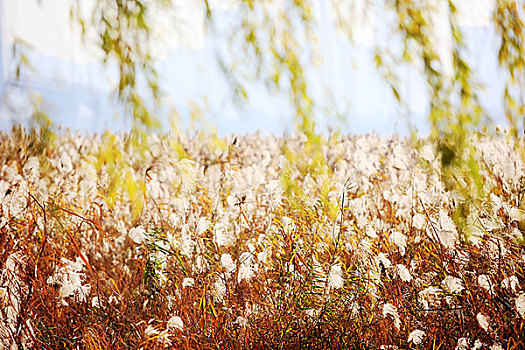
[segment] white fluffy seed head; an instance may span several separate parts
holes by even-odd
[[[405,265],[399,264],[397,265],[396,266],[396,270],[398,275],[402,280],[406,282],[410,282],[412,279],[412,277],[408,269]]]
[[[342,269],[340,264],[339,264],[332,266],[330,271],[328,284],[330,288],[334,288],[338,289],[343,287],[344,283],[344,280],[342,276]]]
[[[477,320],[479,325],[483,330],[488,331],[489,329],[490,323],[489,325],[490,319],[490,318],[480,313],[478,313],[476,317]]]
[[[221,257],[221,265],[226,271],[226,272],[230,273],[236,270],[236,265],[233,260],[230,254],[224,253]]]
[[[177,330],[183,331],[184,327],[184,324],[182,319],[178,316],[173,316],[168,320],[167,325],[167,329],[170,330],[179,329]]]
[[[462,284],[462,280],[458,278],[450,276],[447,276],[441,283],[441,285],[446,292],[457,294],[455,293],[460,293],[464,288]]]
[[[525,319],[525,294],[523,291],[515,300],[516,309],[521,318]]]
[[[383,312],[383,317],[391,316],[393,318],[394,322],[394,326],[398,329],[400,329],[401,323],[401,322],[397,309],[394,305],[390,303],[386,303],[383,307],[382,314]]]
[[[136,226],[138,227],[131,228],[128,233],[129,237],[131,238],[134,243],[139,244],[143,243],[146,239],[147,238],[146,233],[143,227],[141,226]]]
[[[407,341],[413,343],[414,345],[418,345],[421,344],[424,338],[425,334],[425,332],[421,330],[415,330],[410,333]]]

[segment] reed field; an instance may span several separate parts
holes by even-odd
[[[307,138],[302,134],[279,136],[257,134],[219,138],[202,134],[186,135],[172,133],[147,136],[147,150],[140,157],[132,150],[127,133],[99,135],[61,132],[45,148],[36,135],[19,129],[0,135],[0,349],[468,349],[525,349],[525,166],[515,141],[502,132],[489,136],[474,133],[471,141],[477,152],[483,194],[478,201],[451,189],[443,180],[441,161],[429,140],[371,135],[333,135],[320,138],[321,161],[317,162],[305,149]],[[112,165],[117,160],[132,170],[119,174]],[[469,209],[459,210],[466,201]]]

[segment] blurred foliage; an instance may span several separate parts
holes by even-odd
[[[465,49],[461,32],[456,23],[456,11],[453,2],[449,2],[450,13],[449,22],[452,38],[452,52],[453,74],[446,72],[445,63],[438,53],[432,37],[433,28],[430,16],[438,10],[431,1],[426,3],[427,7],[419,7],[410,1],[393,1],[391,5],[394,12],[398,14],[397,21],[399,33],[403,36],[404,50],[400,61],[409,62],[417,57],[422,65],[430,98],[429,119],[432,125],[430,138],[441,160],[442,177],[447,189],[458,192],[458,201],[454,217],[456,223],[463,232],[467,227],[466,215],[470,210],[481,209],[481,205],[486,199],[479,167],[476,157],[476,150],[469,144],[469,133],[478,125],[483,112],[478,96],[479,87],[475,82],[472,71],[464,57]],[[393,87],[394,91],[400,87]],[[407,53],[412,49],[414,52]]]
[[[387,0],[380,4],[363,0],[363,11],[358,11],[357,5],[346,0],[331,0],[330,5],[334,11],[337,29],[347,34],[349,41],[355,40],[353,20],[362,20],[370,6],[379,6],[389,20],[382,25],[389,26],[389,40],[384,40],[374,47],[376,67],[390,87],[394,98],[404,107],[407,102],[397,68],[406,65],[418,67],[425,80],[429,98],[428,119],[431,125],[430,138],[441,160],[442,175],[447,188],[458,193],[455,219],[460,228],[465,226],[466,214],[481,209],[488,199],[479,173],[483,170],[469,141],[470,134],[489,119],[481,105],[478,96],[482,88],[478,83],[465,57],[466,49],[457,20],[456,2],[452,0],[446,2],[431,0]],[[229,50],[218,54],[218,61],[240,105],[250,98],[247,85],[254,81],[262,82],[269,92],[286,95],[290,103],[296,129],[307,137],[300,155],[285,149],[290,166],[299,168],[304,177],[307,173],[321,181],[326,181],[331,170],[320,149],[327,144],[319,135],[315,127],[317,118],[321,117],[313,98],[307,67],[316,66],[322,56],[318,47],[317,26],[313,0],[239,0],[234,3],[239,20],[232,22],[228,38]],[[96,28],[99,47],[103,50],[103,62],[109,67],[117,67],[118,77],[114,92],[117,99],[124,106],[124,114],[131,117],[133,128],[128,144],[145,158],[147,151],[147,133],[158,129],[160,123],[156,116],[164,102],[158,73],[151,55],[151,29],[155,24],[147,13],[151,6],[168,8],[176,4],[166,0],[97,0],[93,12],[88,16],[80,11],[80,1],[76,0],[71,7],[71,13],[86,34],[87,25]],[[524,19],[525,3],[515,0],[497,0],[493,14],[493,24],[500,38],[498,57],[500,67],[507,75],[504,93],[504,109],[514,137],[518,138],[525,110],[524,88],[525,84]],[[130,179],[130,168],[145,168],[147,161],[125,162],[117,148],[100,151],[98,165],[104,164],[117,180],[110,182],[105,192],[110,196],[125,188],[136,206],[140,208],[142,195],[137,194],[145,189],[144,179]],[[435,39],[436,19],[443,8],[448,14],[445,27],[451,34],[451,57],[439,51]],[[207,26],[211,28],[215,20],[213,8],[204,0]],[[300,194],[298,180],[285,177],[283,181],[288,190]],[[199,120],[205,112],[194,102],[190,106],[194,120]],[[29,65],[26,55],[18,53],[21,64]],[[401,43],[401,50],[391,45],[397,42]],[[175,151],[184,153],[179,146],[173,145]],[[289,186],[296,182],[295,190]],[[108,148],[113,144],[108,140]]]
[[[502,69],[507,72],[507,76],[504,93],[504,101],[505,115],[509,123],[514,138],[518,140],[520,127],[525,129],[525,75],[525,44],[524,21],[525,4],[518,1],[498,1],[496,10],[494,14],[494,21],[496,29],[501,39],[500,47],[498,53],[498,61]],[[523,146],[519,147],[519,143],[516,143],[523,160],[525,160],[525,150]]]
[[[429,110],[428,119],[431,124],[431,140],[441,160],[442,176],[448,189],[458,193],[454,219],[461,230],[467,229],[466,218],[469,212],[482,210],[488,199],[480,174],[481,170],[475,150],[469,142],[469,134],[488,118],[480,103],[478,95],[482,87],[478,84],[465,57],[466,50],[461,31],[457,24],[457,12],[453,1],[444,2],[428,1],[393,0],[385,2],[383,10],[392,16],[391,31],[392,40],[378,44],[375,50],[375,62],[397,101],[402,105],[406,104],[405,97],[401,95],[402,85],[397,68],[405,64],[419,67],[426,82],[429,99]],[[294,109],[294,115],[297,129],[308,137],[303,149],[297,156],[285,149],[290,165],[300,169],[302,174],[319,175],[328,168],[320,150],[323,144],[315,130],[315,108],[306,73],[306,66],[315,64],[317,41],[312,1],[267,1],[261,2],[241,1],[242,24],[234,30],[235,36],[244,42],[245,55],[239,56],[228,73],[235,77],[234,81],[242,82],[242,72],[250,72],[272,89],[287,92]],[[499,59],[501,67],[509,71],[513,83],[523,87],[520,74],[523,64],[522,26],[523,8],[515,1],[498,1],[494,17],[498,32],[502,37]],[[451,53],[452,68],[450,72],[447,66],[447,53],[438,52],[435,37],[435,19],[444,8],[449,12],[448,21],[445,25],[451,34]],[[350,8],[352,15],[336,10],[336,22],[340,30],[346,32],[350,40],[354,40],[353,26],[348,22],[363,14],[344,1],[334,0],[330,4],[337,10]],[[522,107],[506,87],[505,98],[506,113],[517,138],[518,118],[523,117]],[[301,180],[284,178],[286,190],[300,193],[295,187],[301,187]],[[402,43],[402,50],[397,50],[390,45],[397,40]],[[364,6],[372,6],[370,2],[364,2]]]
[[[104,192],[110,207],[114,202],[116,195],[123,191],[127,193],[134,206],[134,218],[136,219],[142,210],[145,193],[145,178],[137,179],[132,177],[132,172],[138,168],[145,174],[147,153],[147,133],[159,129],[161,124],[157,116],[162,103],[162,93],[159,83],[158,73],[150,53],[150,24],[147,19],[148,3],[143,1],[131,0],[97,0],[89,21],[81,11],[80,1],[76,1],[71,9],[71,16],[77,20],[81,27],[84,36],[86,32],[86,26],[91,25],[96,28],[98,43],[103,52],[103,63],[109,68],[116,66],[118,70],[118,81],[114,89],[115,96],[124,108],[124,115],[131,118],[133,127],[126,146],[139,156],[139,159],[132,163],[125,161],[119,147],[115,147],[115,137],[107,132],[102,137],[106,147],[98,154],[97,167],[105,166],[111,178]],[[168,1],[155,1],[162,6],[170,5]]]

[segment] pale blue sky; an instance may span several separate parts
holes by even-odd
[[[225,40],[221,35],[209,33],[202,48],[194,49],[179,46],[170,50],[158,65],[163,87],[173,104],[183,116],[187,114],[187,102],[190,98],[200,103],[205,95],[207,100],[207,117],[218,129],[219,134],[244,133],[259,130],[279,134],[286,131],[292,131],[291,110],[284,97],[275,96],[267,92],[262,84],[256,83],[247,86],[252,99],[240,109],[231,102],[231,92],[217,65],[215,54],[215,49],[225,49]],[[341,112],[347,112],[347,121],[342,130],[357,133],[375,132],[381,134],[406,133],[405,120],[399,116],[400,111],[389,90],[375,69],[373,61],[372,47],[363,43],[351,44],[331,26],[326,10],[326,0],[319,0],[317,9],[320,13],[319,39],[324,55],[324,64],[319,68],[307,67],[312,94],[319,103],[334,103]],[[11,96],[20,95],[20,103],[28,103],[23,98],[24,92],[30,89],[41,93],[45,102],[44,108],[56,122],[74,129],[100,131],[106,128],[119,129],[124,127],[122,120],[114,120],[115,108],[108,96],[111,85],[103,68],[95,62],[74,62],[52,54],[34,52],[30,54],[30,60],[37,70],[33,72],[26,71],[20,82],[14,82],[13,61],[5,51],[11,49],[2,35],[3,61],[4,73],[2,77],[0,92],[3,96],[8,89]],[[492,29],[486,26],[462,27],[470,53],[469,62],[486,89],[482,95],[482,103],[498,124],[504,124],[501,115],[501,94],[504,74],[497,69],[496,53],[497,39]],[[402,92],[406,94],[411,108],[410,121],[420,129],[425,130],[426,100],[423,83],[416,73],[403,67],[400,72],[404,86]],[[220,33],[231,15],[231,10],[215,10],[215,22]],[[5,107],[0,117],[0,129],[10,129],[11,120],[6,118]],[[379,21],[375,25],[375,40],[384,40],[384,30]],[[328,85],[332,90],[334,101],[327,101],[324,91]],[[5,10],[10,6],[3,5],[2,31],[8,26]],[[324,121],[321,117],[319,124],[323,127]],[[323,115],[323,111],[319,110],[317,115]]]

